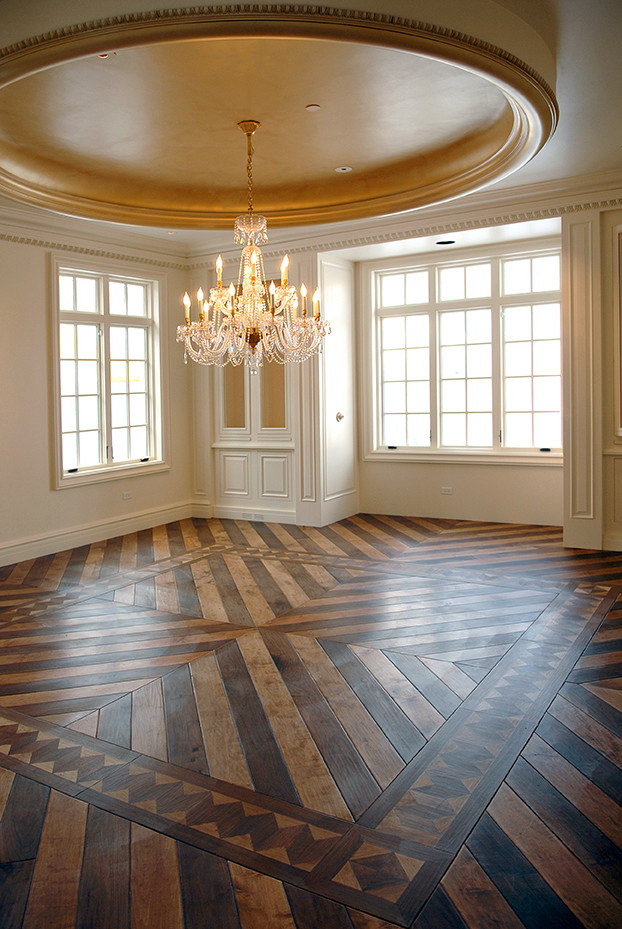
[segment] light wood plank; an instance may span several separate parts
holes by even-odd
[[[191,569],[203,616],[211,621],[229,623],[229,619],[221,599],[207,560],[192,563]]]
[[[75,924],[88,807],[87,804],[56,791],[52,791],[50,797],[35,866],[29,898],[22,929],[67,929]]]
[[[132,697],[131,744],[132,750],[164,761],[168,760],[165,716],[161,680],[156,680],[133,692]]]
[[[305,807],[344,819],[351,820],[351,815],[288,690],[278,672],[267,648],[258,634],[248,634],[237,640],[271,726],[299,795]]]
[[[225,555],[224,560],[234,579],[239,592],[254,622],[259,626],[273,620],[275,614],[258,587],[242,557],[237,555]]]
[[[183,904],[179,876],[179,869],[176,840],[145,828],[137,823],[131,823],[131,929],[184,929]]]
[[[258,929],[264,927],[271,929],[296,929],[287,898],[281,882],[231,862],[230,870],[236,897],[241,929]]]
[[[489,878],[476,861],[467,848],[463,847],[442,881],[442,885],[449,897],[468,925],[482,929],[524,929],[524,925]]]
[[[210,653],[203,656],[192,663],[191,670],[198,714],[201,726],[210,772],[214,777],[252,789],[252,780],[248,769],[214,654]]]

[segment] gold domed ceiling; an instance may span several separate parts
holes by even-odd
[[[262,124],[254,139],[254,202],[272,225],[291,226],[389,214],[444,200],[480,188],[518,169],[538,151],[555,129],[556,105],[552,90],[529,67],[501,49],[448,30],[383,16],[316,8],[245,8],[207,8],[135,14],[47,33],[0,51],[0,194],[38,206],[78,216],[170,228],[224,228],[246,207],[246,146],[237,122],[256,119]]]

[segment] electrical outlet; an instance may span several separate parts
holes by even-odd
[[[124,500],[128,500],[132,498],[132,493],[128,491],[123,491],[122,494],[122,499]]]
[[[453,493],[453,488],[450,486],[444,486],[442,487],[441,488],[441,494],[447,495]]]

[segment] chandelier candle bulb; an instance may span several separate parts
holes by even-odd
[[[313,307],[313,314],[315,319],[319,319],[319,289],[316,289],[313,295],[312,301]]]
[[[266,217],[255,213],[252,206],[252,136],[260,124],[249,120],[238,125],[247,136],[248,213],[236,218],[234,226],[234,241],[243,246],[239,264],[237,284],[232,282],[226,291],[222,285],[223,260],[220,254],[216,260],[217,286],[210,288],[208,297],[201,288],[197,293],[199,308],[199,322],[190,322],[191,301],[187,293],[183,297],[187,324],[177,327],[177,339],[184,344],[185,358],[206,365],[246,364],[254,374],[266,360],[280,363],[303,362],[320,351],[324,337],[331,332],[329,322],[320,319],[318,289],[313,296],[313,319],[309,318],[306,311],[307,289],[303,283],[298,290],[288,284],[288,255],[284,256],[281,266],[281,282],[278,287],[273,280],[268,287],[259,243],[268,241]]]

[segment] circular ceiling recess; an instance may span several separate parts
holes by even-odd
[[[259,120],[261,127],[253,138],[254,209],[267,215],[270,225],[293,226],[390,214],[446,200],[480,188],[515,171],[533,157],[554,131],[558,111],[552,90],[531,68],[499,48],[448,30],[381,16],[320,8],[312,15],[288,6],[251,9],[247,6],[139,14],[73,27],[0,49],[0,194],[40,207],[83,217],[157,227],[220,229],[247,208],[246,141],[237,126],[241,120]]]

